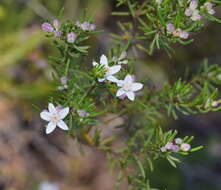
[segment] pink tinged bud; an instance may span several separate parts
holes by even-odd
[[[64,76],[60,78],[61,83],[65,85],[66,83],[67,85],[68,78],[65,76]]]
[[[182,139],[180,138],[176,138],[175,141],[176,144],[181,144],[182,143]]]
[[[180,34],[180,38],[187,39],[189,37],[189,33],[184,31],[183,30]]]
[[[74,43],[77,37],[77,35],[73,32],[72,32],[68,34],[67,37],[67,42],[70,43]]]
[[[167,31],[172,33],[175,29],[174,25],[170,23],[168,24],[167,25]]]
[[[213,106],[211,107],[217,107],[219,103],[220,102],[214,101],[213,101],[211,105]]]
[[[185,143],[181,145],[180,149],[183,151],[189,151],[191,147],[190,144]]]
[[[167,150],[171,150],[171,149],[173,145],[173,143],[172,142],[168,142],[165,146],[165,147]]]
[[[80,115],[78,116],[85,117],[89,116],[89,113],[84,110],[77,110],[77,113]]]
[[[62,33],[60,32],[62,31],[57,30],[55,31],[54,32],[54,33],[56,37],[60,37]]]
[[[162,147],[160,148],[161,152],[166,152],[168,150],[164,147]]]
[[[188,8],[188,9],[185,10],[185,15],[187,16],[191,16],[193,12],[192,11],[192,10]]]
[[[195,9],[196,9],[198,5],[197,1],[194,0],[190,2],[190,9],[194,10]]]
[[[51,24],[50,24],[46,22],[42,24],[42,30],[46,32],[53,32],[54,30]]]
[[[193,21],[196,21],[201,19],[201,14],[200,16],[199,11],[194,11],[191,18]]]
[[[96,25],[94,24],[90,24],[90,30],[95,30],[96,29]]]
[[[173,152],[178,152],[180,149],[181,148],[177,145],[172,145],[171,150]]]
[[[53,21],[53,26],[54,26],[56,30],[58,30],[60,26],[60,21],[56,20]]]

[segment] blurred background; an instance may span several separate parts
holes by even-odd
[[[51,79],[51,70],[49,66],[48,58],[57,53],[40,29],[41,23],[46,19],[53,19],[64,6],[64,18],[71,19],[75,22],[80,18],[86,8],[88,15],[93,15],[98,29],[104,29],[105,33],[94,37],[90,42],[93,46],[89,57],[96,57],[102,53],[105,53],[110,43],[108,39],[110,33],[116,30],[116,22],[118,18],[110,16],[111,11],[116,11],[114,0],[0,0],[0,190],[114,190],[117,170],[110,172],[104,153],[93,148],[77,144],[71,140],[66,138],[62,131],[57,130],[47,137],[44,133],[43,123],[39,117],[39,107],[43,108],[47,104],[53,85]],[[178,129],[181,137],[185,135],[195,135],[195,145],[205,145],[205,149],[190,156],[183,158],[183,163],[179,165],[177,169],[172,168],[167,161],[157,161],[155,170],[150,176],[152,186],[160,189],[177,190],[221,190],[221,113],[217,112],[204,115],[186,116],[181,115],[178,121],[170,120],[164,126],[168,128]],[[196,72],[204,58],[209,58],[209,64],[221,64],[221,40],[220,35],[221,25],[212,23],[205,23],[206,27],[200,32],[194,35],[195,42],[185,47],[180,45],[173,47],[177,50],[171,60],[164,51],[158,51],[151,57],[144,54],[139,54],[140,60],[137,64],[137,73],[149,76],[157,86],[161,86],[165,80],[169,80],[176,76],[183,76],[187,67],[192,72]],[[113,127],[123,122],[122,118],[117,118],[115,122],[107,124]],[[217,17],[221,18],[221,7],[217,7],[216,11]],[[121,190],[127,190],[127,185],[123,184]],[[112,130],[106,133],[114,133]]]

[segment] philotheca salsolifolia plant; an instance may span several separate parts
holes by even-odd
[[[88,41],[92,35],[97,35],[105,31],[98,30],[90,17],[84,16],[78,21],[67,21],[61,20],[45,21],[42,25],[42,29],[53,42],[53,46],[59,50],[59,56],[50,58],[53,71],[53,77],[57,87],[49,101],[48,108],[40,113],[40,117],[48,123],[46,127],[46,135],[58,129],[64,130],[69,138],[105,151],[112,165],[120,168],[116,189],[122,181],[126,180],[128,184],[128,189],[139,190],[144,189],[151,190],[148,174],[154,170],[154,162],[159,159],[166,159],[174,168],[180,162],[180,158],[203,148],[192,144],[193,136],[178,137],[175,130],[165,131],[163,122],[164,118],[178,119],[181,114],[188,115],[202,113],[215,112],[221,110],[221,99],[217,99],[219,93],[217,88],[221,83],[221,68],[217,65],[208,65],[207,59],[203,61],[198,73],[186,79],[178,78],[171,82],[167,81],[159,88],[150,88],[150,77],[137,78],[134,74],[136,69],[135,64],[139,57],[134,56],[133,51],[141,51],[146,53],[150,56],[159,49],[165,50],[168,56],[172,56],[174,52],[172,44],[176,43],[187,45],[193,42],[193,35],[204,27],[205,20],[221,23],[219,19],[215,17],[215,7],[219,5],[221,1],[193,0],[117,0],[116,5],[120,11],[111,14],[122,19],[115,24],[119,26],[118,32],[110,35],[112,45],[108,51],[93,59],[88,64],[87,60],[90,47]],[[119,136],[113,136],[102,138],[102,128],[97,128],[98,124],[106,128],[105,123],[99,119],[110,112],[115,116],[109,120],[122,116],[125,120],[120,128],[125,132],[124,145],[118,148],[110,146]]]

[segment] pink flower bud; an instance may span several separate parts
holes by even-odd
[[[60,21],[56,20],[53,21],[53,26],[58,30],[60,26]]]
[[[190,144],[184,143],[183,143],[180,148],[182,151],[189,151],[191,147]]]
[[[180,38],[187,39],[189,37],[189,33],[184,31],[181,31],[180,34]]]
[[[84,110],[77,110],[77,113],[80,115],[78,116],[85,117],[89,116],[89,113]]]
[[[198,4],[196,0],[192,0],[190,3],[190,9],[194,10],[195,9],[197,8]]]
[[[173,145],[173,143],[172,142],[168,142],[165,146],[166,149],[171,150],[171,149]]]
[[[65,85],[66,83],[67,85],[68,78],[65,76],[64,76],[60,78],[61,83]]]
[[[167,31],[171,33],[175,30],[175,28],[173,24],[169,23],[168,25],[167,23]]]
[[[172,145],[171,150],[173,152],[178,152],[180,149],[181,148],[177,145]]]
[[[185,15],[187,16],[191,16],[193,12],[192,11],[191,9],[187,8],[185,11]]]
[[[67,42],[72,43],[74,43],[77,37],[77,36],[74,32],[70,32],[67,36]]]
[[[50,24],[46,22],[42,24],[42,30],[46,32],[53,32],[54,30],[51,24]]]

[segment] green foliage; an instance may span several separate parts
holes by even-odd
[[[117,23],[121,31],[121,35],[113,35],[114,42],[123,42],[129,39],[131,40],[131,44],[140,50],[152,55],[155,49],[165,49],[170,56],[173,51],[173,48],[171,48],[171,44],[175,43],[179,43],[185,45],[193,42],[193,39],[183,39],[174,33],[167,32],[167,25],[170,23],[174,25],[175,29],[181,29],[189,33],[196,32],[200,30],[204,25],[204,21],[207,19],[216,22],[221,23],[220,19],[219,19],[208,13],[206,9],[203,6],[206,1],[199,1],[198,5],[200,14],[202,19],[194,21],[189,17],[185,15],[185,10],[188,8],[190,1],[184,0],[174,1],[164,0],[160,3],[161,2],[157,0],[145,1],[122,0],[118,0],[117,7],[127,7],[127,11],[123,11],[113,12],[112,15],[119,16],[125,16],[124,21],[120,21]],[[220,1],[213,1],[211,2],[217,5],[220,4]],[[128,19],[132,19],[131,23]]]

